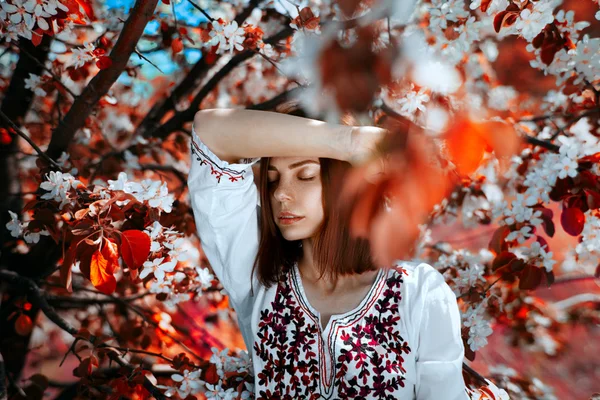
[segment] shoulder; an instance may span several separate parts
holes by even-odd
[[[396,260],[391,268],[393,274],[401,279],[405,284],[419,286],[436,282],[444,281],[444,277],[438,270],[428,263],[415,261]]]
[[[419,308],[423,307],[426,303],[430,304],[437,301],[445,301],[456,302],[456,297],[449,286],[446,282],[444,277],[436,268],[426,262],[397,260],[391,268],[393,275],[402,282],[403,289],[402,290],[405,296],[410,298],[409,303]]]

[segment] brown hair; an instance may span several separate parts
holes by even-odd
[[[324,220],[313,240],[313,251],[315,264],[319,270],[320,277],[327,275],[336,283],[339,276],[375,270],[376,267],[371,257],[370,245],[366,239],[349,237],[349,216],[343,215],[336,201],[339,195],[345,174],[351,169],[351,164],[345,161],[327,158],[319,158],[323,193],[322,201],[324,212]],[[260,197],[261,209],[259,220],[260,228],[260,238],[258,251],[252,270],[252,276],[257,270],[257,277],[262,285],[269,287],[284,278],[288,270],[303,257],[302,240],[289,241],[284,238],[273,220],[267,172],[271,157],[265,157],[261,159],[258,185]],[[302,117],[308,117],[292,100],[278,107],[274,111]],[[347,124],[356,121],[352,116],[345,115],[341,122]]]

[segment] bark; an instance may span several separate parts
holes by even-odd
[[[10,219],[8,211],[12,211],[19,215],[23,207],[19,177],[19,171],[17,155],[19,136],[14,135],[11,142],[0,146],[0,269],[19,270],[26,270],[31,265],[42,265],[48,252],[39,252],[26,255],[16,254],[12,252],[15,242],[5,225]],[[41,43],[36,47],[28,40],[23,38],[19,39],[20,54],[8,88],[3,99],[0,111],[11,121],[20,126],[31,107],[34,95],[30,90],[25,88],[25,81],[30,74],[43,75],[43,66],[48,56],[51,40],[49,36],[44,36]],[[2,282],[0,286],[0,352],[3,356],[2,363],[1,380],[3,385],[5,376],[14,380],[18,378],[24,365],[28,349],[30,335],[24,336],[18,335],[14,330],[14,318],[9,321],[6,318],[19,309],[14,302],[23,296],[20,290]],[[4,385],[0,391],[0,399],[9,392]],[[38,310],[34,307],[30,313],[34,320]],[[4,120],[0,123],[1,127],[8,128],[9,124]],[[44,257],[35,259],[37,255],[44,255]]]

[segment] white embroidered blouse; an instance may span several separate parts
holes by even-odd
[[[389,268],[380,270],[370,291],[355,309],[339,315],[332,315],[324,330],[318,312],[310,304],[304,291],[297,265],[288,270],[284,281],[267,289],[251,274],[253,262],[258,250],[260,201],[251,166],[261,158],[242,159],[232,164],[218,158],[193,131],[191,145],[192,159],[188,183],[196,224],[204,252],[218,278],[229,295],[230,302],[236,312],[240,329],[253,362],[255,399],[375,399],[458,400],[469,399],[462,374],[464,349],[461,337],[460,315],[455,296],[438,271],[428,264],[399,261]],[[254,283],[254,297],[250,293],[251,279]]]

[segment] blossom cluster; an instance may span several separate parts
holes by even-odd
[[[163,303],[167,308],[172,308],[177,304],[191,299],[190,294],[202,295],[203,291],[213,286],[214,275],[208,269],[199,266],[189,267],[183,267],[191,258],[189,252],[190,243],[178,232],[164,227],[156,220],[152,225],[147,227],[145,231],[151,239],[150,256],[144,263],[139,276],[142,280],[152,274],[152,278],[149,289],[151,293],[163,294],[164,298]]]
[[[15,40],[20,36],[31,40],[34,34],[39,36],[39,33],[33,33],[36,28],[46,31],[51,29],[52,17],[56,15],[60,9],[64,12],[69,11],[68,7],[59,0],[17,0],[7,1],[0,2],[0,24],[6,31],[5,36],[8,41]]]
[[[141,203],[145,202],[151,207],[164,212],[169,213],[172,211],[172,207],[174,200],[174,196],[169,194],[166,182],[156,181],[149,179],[145,179],[138,183],[133,181],[129,181],[125,172],[120,172],[117,180],[108,180],[108,189],[113,190],[119,190],[132,195]],[[105,191],[104,195],[109,195]]]
[[[174,381],[174,385],[157,385],[158,388],[165,390],[164,394],[168,397],[178,394],[181,398],[202,393],[209,400],[215,400],[224,399],[228,400],[241,399],[251,399],[254,395],[253,373],[251,360],[247,352],[241,351],[238,357],[228,355],[230,349],[226,348],[220,351],[214,347],[211,349],[213,353],[209,360],[216,368],[216,372],[217,378],[216,382],[210,383],[200,378],[202,370],[197,369],[192,371],[185,369],[182,374],[173,374],[170,378]],[[227,380],[226,375],[231,375],[231,373],[245,374],[249,379],[238,378],[243,385],[242,390],[238,390],[238,384],[234,384],[228,383],[228,387],[222,387]]]

